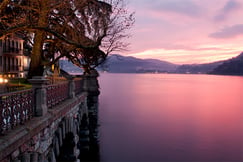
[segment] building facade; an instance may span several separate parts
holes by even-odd
[[[15,77],[23,78],[27,76],[27,74],[29,66],[30,59],[29,57],[24,55],[24,40],[14,36],[12,36],[2,39],[0,39],[0,79],[1,77],[8,78],[17,78]]]

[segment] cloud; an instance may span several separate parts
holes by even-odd
[[[228,48],[230,47],[224,48],[228,45],[223,45],[225,46],[221,48],[216,46],[216,48],[204,48],[204,50],[200,47],[198,48],[202,50],[198,50],[195,52],[194,50],[186,49],[172,49],[168,50],[163,48],[149,49],[141,52],[130,54],[129,55],[129,56],[133,56],[141,58],[156,58],[162,60],[167,61],[178,64],[186,64],[203,63],[207,63],[216,61],[220,60],[224,60],[235,56],[242,52],[243,51],[236,48]]]
[[[214,20],[217,21],[221,21],[225,20],[228,15],[232,12],[233,12],[238,9],[241,8],[241,4],[235,0],[229,0],[220,11],[218,15],[214,17]]]
[[[236,1],[234,0],[229,0],[226,4],[223,9],[224,12],[229,12],[238,8],[240,4]]]
[[[231,38],[236,37],[240,35],[243,35],[243,24],[238,24],[228,27],[223,28],[222,30],[217,32],[213,33],[210,34],[209,37],[216,38]]]
[[[191,17],[195,17],[201,15],[202,11],[200,7],[201,6],[199,6],[191,0],[157,0],[158,1],[153,1],[150,5],[152,8],[153,9],[160,12],[170,12],[174,13],[181,14]]]

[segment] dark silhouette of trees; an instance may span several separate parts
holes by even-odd
[[[225,61],[210,72],[209,73],[209,74],[213,74],[228,75],[243,75],[243,53],[240,54],[240,55],[231,59]]]
[[[13,0],[0,0],[0,37],[3,39],[7,39],[9,34],[15,34],[22,37],[31,47],[31,60],[29,72],[29,77],[36,76],[42,76],[45,67],[54,63],[62,57],[66,57],[72,61],[75,65],[84,67],[87,71],[101,63],[107,56],[110,52],[126,48],[127,44],[121,40],[129,36],[126,32],[134,24],[134,15],[127,12],[122,0],[109,0],[105,1],[91,0]]]

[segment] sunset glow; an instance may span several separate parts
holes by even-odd
[[[130,0],[128,4],[130,10],[135,11],[136,22],[131,32],[132,36],[133,37],[128,40],[131,44],[128,51],[123,54],[140,58],[153,58],[180,64],[189,63],[204,63],[228,59],[239,55],[243,50],[243,1],[237,0],[186,0],[157,0],[153,1],[145,0]]]

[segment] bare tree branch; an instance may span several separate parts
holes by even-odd
[[[33,71],[41,69],[46,65],[54,63],[62,57],[67,57],[75,64],[80,67],[83,66],[91,68],[95,67],[101,63],[107,56],[112,51],[125,49],[129,45],[121,40],[130,36],[125,32],[130,29],[134,22],[134,15],[128,13],[126,8],[122,0],[64,0],[60,1],[56,0],[3,0],[0,6],[0,39],[9,34],[25,32],[33,37],[25,40],[33,40],[31,55],[31,62],[30,71]],[[39,70],[38,75],[42,75],[43,70]]]

